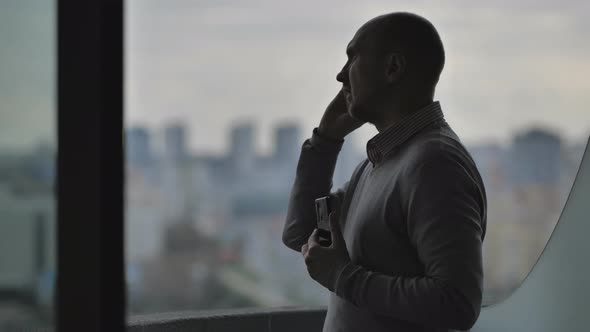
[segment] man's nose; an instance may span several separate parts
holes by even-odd
[[[342,83],[344,83],[346,78],[346,76],[344,72],[345,72],[344,68],[337,74],[336,79],[336,80]]]

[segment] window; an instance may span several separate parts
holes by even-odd
[[[55,130],[55,33],[54,29],[55,19],[54,1],[5,1],[0,4],[0,40],[4,41],[0,54],[0,97],[2,101],[0,121],[0,331],[30,330],[53,326],[54,307],[53,303],[56,268],[56,229],[54,184],[56,147]]]
[[[584,89],[590,70],[581,5],[542,4],[532,8],[520,4],[422,3],[355,2],[298,2],[244,1],[208,2],[128,0],[126,16],[126,140],[127,144],[126,241],[129,312],[134,313],[255,306],[326,305],[328,292],[309,278],[300,255],[284,247],[280,239],[300,145],[318,123],[323,111],[341,85],[334,78],[346,60],[345,47],[358,28],[370,18],[387,12],[406,10],[423,15],[434,23],[445,42],[447,61],[437,92],[447,119],[473,155],[486,184],[488,199],[488,233],[484,243],[485,303],[498,302],[520,284],[540,254],[556,222],[579,165],[590,124],[590,115],[583,111],[590,100]],[[348,138],[339,160],[334,182],[336,188],[346,181],[357,163],[365,157],[364,143],[377,132],[366,125]]]

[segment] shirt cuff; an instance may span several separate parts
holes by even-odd
[[[327,152],[330,151],[340,151],[344,143],[344,139],[338,140],[330,139],[326,137],[322,136],[318,132],[317,126],[313,131],[310,141],[311,145],[318,150]]]

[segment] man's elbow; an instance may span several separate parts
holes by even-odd
[[[283,244],[287,247],[293,250],[297,250],[294,244],[287,238],[283,237],[282,240]]]
[[[462,301],[457,311],[461,314],[457,316],[452,328],[462,331],[468,331],[474,326],[478,319],[481,311],[481,306],[479,302],[475,304],[468,301]]]
[[[300,252],[303,244],[299,239],[289,236],[284,232],[282,236],[282,241],[284,245],[291,249],[295,251]]]
[[[482,296],[481,292],[462,292],[459,288],[451,286],[445,283],[441,288],[445,295],[446,299],[444,307],[439,308],[442,315],[439,317],[444,321],[443,325],[449,329],[463,331],[468,331],[474,326],[479,317],[481,309],[481,302]]]
[[[457,320],[456,325],[454,328],[459,330],[462,331],[468,331],[474,326],[477,321],[479,317],[479,310],[476,314],[472,309],[471,312],[473,313],[465,315]]]

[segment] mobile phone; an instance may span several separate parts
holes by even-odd
[[[333,199],[329,196],[325,196],[319,198],[315,200],[315,206],[317,221],[317,225],[320,245],[325,246],[331,246],[331,235],[329,221],[329,216],[333,209]]]

